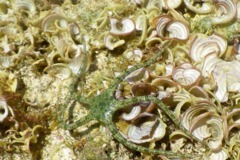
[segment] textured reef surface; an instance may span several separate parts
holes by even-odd
[[[116,0],[41,0],[0,0],[0,157],[7,160],[27,159],[62,160],[76,159],[87,160],[101,160],[176,159],[192,159],[217,160],[240,159],[240,101],[240,0]]]

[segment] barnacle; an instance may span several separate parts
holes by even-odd
[[[11,154],[16,154],[18,158],[30,159],[37,155],[43,159],[65,157],[85,159],[93,157],[86,152],[89,148],[97,154],[103,154],[106,159],[120,157],[136,159],[150,157],[154,159],[160,158],[156,154],[160,154],[161,158],[196,159],[239,159],[239,145],[240,121],[239,112],[240,88],[239,63],[240,47],[239,0],[123,0],[83,1],[67,0],[63,1],[7,0],[0,0],[0,152],[0,156],[14,159]],[[123,146],[141,153],[141,157],[135,152],[129,153]],[[95,126],[91,120],[96,120],[101,123],[99,128]],[[35,146],[42,142],[35,150],[30,148]],[[54,151],[54,155],[47,155]]]

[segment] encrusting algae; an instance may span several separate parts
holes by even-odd
[[[217,0],[201,1],[179,0],[170,1],[164,0],[106,0],[102,1],[92,0],[85,1],[75,0],[56,1],[52,0],[37,1],[33,0],[0,0],[0,132],[0,156],[4,159],[73,159],[137,159],[203,159],[218,160],[239,159],[240,108],[239,104],[240,90],[240,45],[239,41],[240,33],[240,0]]]

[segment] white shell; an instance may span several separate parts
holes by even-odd
[[[142,50],[138,49],[133,49],[135,50],[127,50],[125,53],[124,51],[124,55],[128,60],[137,62],[137,63],[141,62],[143,55],[143,54]]]
[[[227,154],[226,150],[222,149],[220,151],[212,152],[210,156],[209,157],[210,159],[208,160],[227,160],[229,157],[228,152]]]
[[[164,31],[166,27],[169,23],[170,22],[172,21],[171,17],[167,16],[162,16],[158,18],[154,21],[154,22],[156,26],[156,30],[159,37],[164,37]]]
[[[8,110],[8,106],[5,100],[1,98],[0,99],[0,112],[1,110],[0,115],[0,122],[4,122],[3,121],[8,115],[9,111]]]
[[[67,19],[66,21],[61,15],[56,14],[52,14],[48,16],[43,20],[42,25],[42,30],[45,32],[50,32],[54,33],[58,31],[57,29],[67,29],[68,25]]]
[[[169,37],[171,38],[175,38],[180,40],[184,40],[188,39],[189,35],[190,35],[188,27],[183,23],[179,21],[174,21],[172,22],[168,25],[166,29],[169,33]]]
[[[237,19],[240,20],[240,1],[237,1]]]
[[[78,75],[83,73],[88,70],[89,66],[90,66],[91,60],[88,54],[84,52],[80,52],[79,50],[80,53],[70,60],[72,61],[69,62],[69,66],[72,71],[75,75]]]
[[[70,23],[68,26],[68,30],[70,35],[72,39],[77,41],[80,42],[82,41],[81,33],[79,28],[77,24],[73,23]]]
[[[205,113],[209,112],[212,113],[212,114],[216,112],[216,110],[214,106],[214,104],[213,104],[208,101],[203,101],[193,106],[191,106],[186,110],[182,116],[182,118],[181,122],[184,127],[188,130],[195,130],[197,128],[195,123],[192,123],[193,119],[204,114]],[[195,125],[194,127],[191,125]]]
[[[174,9],[180,6],[182,2],[182,0],[161,0],[162,2],[162,4],[163,8],[167,9],[171,9],[169,8]]]
[[[145,30],[147,28],[145,28],[147,25],[146,17],[143,15],[139,15],[141,16],[138,16],[135,23],[136,23],[136,30],[141,31]]]
[[[13,56],[1,56],[0,59],[0,65],[4,67],[5,68],[7,68],[11,66],[13,58]]]
[[[140,114],[141,110],[141,106],[134,106],[130,112],[131,113],[123,113],[122,115],[122,119],[126,120],[127,121],[133,120],[134,119]]]
[[[156,17],[154,24],[155,24],[157,33],[160,38],[171,39],[184,40],[188,39],[189,35],[190,35],[188,26],[183,22],[174,20],[173,21],[172,17],[166,16],[161,16],[157,18]]]
[[[134,29],[135,31],[135,26],[134,22],[130,19],[125,18],[119,21],[117,18],[110,18],[110,23],[111,27],[110,32],[112,35],[123,36],[129,35],[129,34],[133,33]]]
[[[62,79],[66,79],[70,77],[72,72],[71,71],[71,70],[67,64],[59,63],[55,63],[57,64],[54,64],[45,68],[44,71],[46,72],[50,75],[54,77],[56,77]]]
[[[174,81],[175,81],[181,85],[185,87],[190,87],[188,86],[196,85],[200,79],[201,77],[201,72],[189,63],[184,63],[179,66],[175,68],[174,69],[172,73],[172,77]]]
[[[211,137],[209,141],[208,139],[208,144],[209,148],[213,151],[218,151],[222,146],[222,142],[224,137],[224,133],[223,122],[222,118],[216,117],[212,116],[214,117],[211,117],[211,119],[207,121],[207,125],[209,126],[209,130],[211,134]]]
[[[36,11],[36,7],[34,1],[32,0],[12,0],[11,3],[12,1],[13,8],[15,11],[24,10],[29,12],[30,13],[34,13]]]
[[[159,91],[167,91],[165,92],[172,93],[177,92],[179,88],[178,87],[176,83],[177,82],[175,82],[169,78],[165,77],[157,77],[159,78],[155,78],[151,83],[152,85],[157,87]],[[164,92],[160,92],[162,93]]]
[[[118,38],[111,36],[113,35],[107,34],[104,39],[104,43],[107,49],[108,47],[109,50],[113,50],[118,47],[123,45],[124,43],[125,45],[125,40],[119,40]]]
[[[191,3],[194,1],[190,0],[184,0],[184,2],[187,8],[192,11],[199,14],[206,14],[211,12],[213,8],[213,6],[211,2],[206,1],[206,2],[203,0],[202,0],[203,4],[200,6],[195,6]]]
[[[138,69],[134,71],[127,76],[126,76],[124,80],[128,82],[134,82],[142,80],[146,75],[146,69],[145,68],[142,68]]]
[[[139,144],[148,142],[155,141],[162,139],[165,135],[166,131],[166,124],[160,119],[156,119],[156,116],[154,121],[147,121],[143,123],[139,126],[134,125],[134,124],[129,127],[128,132],[128,136],[129,140],[135,143]],[[147,117],[151,117],[154,115],[147,113],[145,113]],[[157,124],[157,125],[156,129],[154,126]],[[153,130],[152,132],[153,128],[155,128],[154,132]],[[148,137],[149,138],[144,138],[144,137]],[[158,125],[157,122],[157,120],[158,121]]]
[[[203,64],[202,71],[203,76],[206,77],[212,74],[212,72],[216,66],[217,64],[221,62],[221,59],[214,53],[212,54],[210,54],[206,56]]]
[[[195,61],[199,61],[203,60],[206,56],[211,54],[215,54],[219,56],[220,56],[226,51],[227,47],[227,43],[226,39],[225,39],[218,35],[214,34],[208,37],[205,37],[207,36],[201,34],[197,34],[194,38],[190,47],[190,54],[191,58]]]
[[[236,2],[233,0],[216,0],[216,4],[215,5],[217,9],[216,8],[216,12],[211,18],[211,20],[213,24],[225,24],[231,21],[235,18],[237,13],[237,9]]]
[[[228,93],[231,92],[239,93],[240,91],[240,76],[239,72],[240,62],[236,60],[228,62],[221,60],[220,59],[216,65],[215,63],[215,68],[213,69],[212,74],[217,85],[217,90],[216,88],[215,94],[218,99],[220,102],[224,102],[228,100]]]

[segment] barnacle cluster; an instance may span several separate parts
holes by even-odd
[[[240,159],[239,149],[240,107],[239,101],[240,93],[240,0],[110,0],[99,1],[95,0],[82,1],[68,0],[61,1],[47,0],[40,1],[34,0],[0,0],[0,156],[10,159],[58,159],[65,156],[74,159],[87,159],[86,155],[80,153],[86,151],[86,146],[96,146],[97,154],[102,154],[106,157],[116,159],[122,156],[123,152],[115,146],[110,134],[124,145],[134,150],[141,151],[141,155],[128,152],[125,156],[139,159],[143,157],[153,159],[157,157],[164,159],[171,156],[180,158],[184,155],[197,155],[193,158],[214,159]],[[85,114],[89,107],[83,108],[85,102],[97,108],[90,107],[88,112],[98,111],[98,104],[107,117],[95,118],[104,124],[99,129],[94,129],[89,136],[76,127],[80,127],[80,121],[74,122]],[[69,110],[69,123],[61,124],[67,117],[62,110],[71,109],[73,105],[76,109]],[[116,112],[104,111],[116,104],[121,105]],[[115,86],[114,96],[106,97]],[[69,130],[76,129],[73,133],[63,130],[59,126]],[[167,108],[159,107],[160,99]],[[113,123],[118,130],[119,134],[114,131]],[[110,127],[111,134],[103,127]],[[79,103],[73,102],[74,98],[79,99]],[[113,122],[109,122],[109,116]],[[60,115],[55,113],[61,111]],[[102,145],[91,145],[95,143]],[[160,50],[162,54],[157,54]]]

